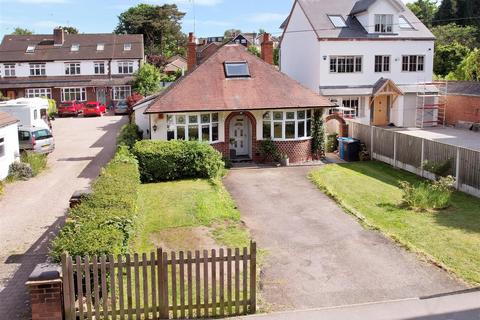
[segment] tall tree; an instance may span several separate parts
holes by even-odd
[[[442,1],[435,16],[435,25],[447,24],[453,21],[448,21],[457,18],[457,0],[442,0]]]
[[[16,27],[12,33],[12,35],[30,35],[34,34],[34,32],[28,29],[24,28]]]
[[[436,1],[432,0],[418,0],[411,3],[407,3],[407,7],[428,27],[432,27],[432,21],[434,20],[436,12],[437,12],[438,8]]]
[[[79,32],[80,31],[76,28],[71,26],[59,26],[59,28],[61,28],[65,31],[66,31],[70,34],[78,34]]]
[[[134,88],[135,92],[139,93],[144,96],[150,95],[156,92],[160,89],[160,82],[162,75],[159,69],[152,65],[145,62],[140,68],[134,75]]]
[[[158,5],[140,4],[120,14],[119,18],[119,22],[114,32],[118,34],[144,34],[145,53],[148,55],[160,54],[168,57],[177,54],[185,54],[186,37],[181,31],[181,21],[186,14],[179,11],[177,5],[173,4]]]
[[[432,33],[436,36],[436,45],[448,45],[456,42],[470,49],[474,49],[476,47],[480,47],[480,43],[477,38],[480,30],[474,26],[467,26],[463,27],[455,23],[449,23],[449,24],[434,26],[436,27],[431,28]]]
[[[447,77],[449,79],[455,80],[476,81],[480,81],[480,49],[475,49],[468,54],[463,60],[456,70],[450,73]]]

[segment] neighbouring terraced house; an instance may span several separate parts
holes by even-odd
[[[131,94],[131,87],[134,73],[139,67],[143,60],[144,54],[143,35],[89,34],[69,34],[61,28],[56,28],[52,34],[24,35],[5,35],[0,46],[0,89],[3,95],[12,99],[23,97],[31,98],[36,97],[46,97],[54,99],[58,102],[73,100],[82,101],[97,101],[109,105],[116,101],[123,100]]]
[[[434,36],[422,22],[399,0],[340,0],[332,1],[310,0],[295,0],[287,20],[282,24],[283,32],[281,44],[281,71],[313,90],[329,97],[338,107],[330,112],[338,112],[361,123],[381,126],[391,124],[398,126],[438,125],[442,114],[438,107],[438,86],[432,85],[434,46]]]

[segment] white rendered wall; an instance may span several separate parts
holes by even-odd
[[[7,177],[10,164],[14,162],[18,157],[19,153],[18,130],[17,124],[13,124],[8,126],[0,128],[0,138],[4,138],[5,154],[3,157],[0,157],[0,181]]]

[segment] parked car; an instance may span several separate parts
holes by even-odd
[[[127,114],[129,113],[129,109],[127,104],[126,101],[119,101],[114,104],[114,111],[115,115],[121,115]]]
[[[93,102],[89,102],[85,103],[83,110],[83,115],[84,117],[89,116],[100,116],[104,113],[106,112],[106,106],[101,104],[100,102],[95,101]]]
[[[22,151],[32,151],[35,153],[41,153],[45,154],[50,153],[55,150],[55,142],[51,130],[47,128],[38,127],[30,126],[24,126],[19,128],[18,134],[19,140],[19,149]]]
[[[70,115],[73,116],[77,116],[83,112],[84,107],[83,103],[76,101],[66,101],[59,104],[61,105],[58,108],[58,116],[61,117]]]

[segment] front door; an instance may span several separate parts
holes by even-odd
[[[6,95],[8,99],[15,99],[16,97],[16,92],[12,90],[8,90],[7,93],[7,95]]]
[[[243,115],[240,115],[233,118],[230,123],[230,150],[235,150],[236,156],[248,156],[249,154],[248,141],[249,137],[248,132],[248,121],[247,117]]]
[[[96,88],[96,97],[97,101],[104,105],[106,105],[106,93],[104,88]]]
[[[386,95],[380,95],[375,98],[374,102],[373,119],[372,124],[378,126],[384,126],[388,125],[388,99]]]

